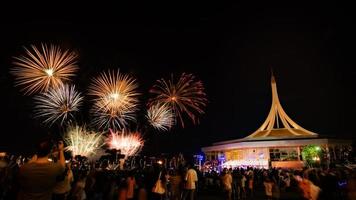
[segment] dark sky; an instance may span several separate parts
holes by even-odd
[[[0,84],[2,108],[1,112],[0,151],[25,151],[31,148],[44,129],[38,120],[33,119],[33,102],[32,97],[23,96],[15,86],[13,78],[9,73],[12,57],[22,53],[22,47],[42,42],[53,43],[77,50],[80,55],[80,72],[73,82],[85,93],[91,77],[96,76],[101,70],[119,67],[124,73],[129,73],[138,79],[141,91],[147,96],[147,91],[157,79],[182,72],[191,72],[204,82],[210,102],[199,126],[188,125],[186,129],[177,128],[170,133],[151,133],[147,135],[147,152],[189,152],[196,151],[212,142],[243,137],[255,131],[264,120],[268,113],[271,101],[270,80],[270,68],[273,67],[277,82],[281,102],[286,112],[298,123],[305,128],[320,134],[350,137],[354,134],[356,92],[355,79],[356,75],[355,60],[356,45],[355,16],[352,9],[346,5],[307,5],[278,7],[235,4],[158,4],[151,3],[143,5],[92,5],[88,8],[66,5],[62,5],[48,9],[34,9],[27,7],[9,7],[10,14],[2,16],[0,44]],[[87,111],[82,111],[83,118],[87,118]]]

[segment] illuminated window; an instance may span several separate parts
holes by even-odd
[[[270,160],[273,161],[293,161],[298,160],[298,157],[297,148],[271,148],[270,150],[269,148],[270,156]]]

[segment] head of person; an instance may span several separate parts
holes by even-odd
[[[192,162],[188,162],[187,164],[187,168],[190,169],[194,168],[194,164]]]
[[[223,175],[227,174],[227,169],[225,168],[221,171],[221,175]]]
[[[265,179],[265,182],[271,182],[272,179],[271,176],[267,176]]]
[[[174,176],[178,173],[175,172],[177,171],[173,169],[169,169],[168,173],[170,176]]]
[[[228,170],[227,168],[223,168],[223,172],[222,170],[223,174],[227,174]]]
[[[37,157],[39,158],[49,156],[49,154],[50,154],[53,147],[53,144],[50,139],[46,138],[42,140],[38,143],[37,148]]]

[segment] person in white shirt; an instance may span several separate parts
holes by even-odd
[[[189,195],[189,200],[194,200],[195,192],[198,179],[197,174],[197,173],[194,168],[193,168],[191,164],[188,164],[188,170],[185,176],[185,188],[186,192],[183,199],[185,200]]]

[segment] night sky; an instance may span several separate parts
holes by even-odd
[[[24,52],[22,48],[31,44],[52,43],[76,50],[80,56],[79,64],[80,70],[74,82],[84,94],[92,77],[97,76],[102,70],[119,68],[123,72],[128,73],[138,79],[143,98],[147,98],[149,88],[160,78],[169,77],[171,73],[178,75],[183,72],[193,73],[204,82],[209,101],[205,115],[201,116],[200,125],[194,126],[189,122],[186,129],[178,128],[166,133],[152,132],[146,135],[147,145],[144,150],[148,153],[161,152],[197,152],[202,147],[221,140],[241,138],[255,131],[265,119],[270,108],[271,98],[270,81],[271,67],[275,74],[281,103],[288,115],[304,128],[320,134],[344,137],[352,137],[355,133],[356,105],[356,68],[356,36],[354,11],[346,5],[341,7],[334,5],[311,5],[298,7],[260,7],[237,4],[173,4],[168,5],[160,4],[132,5],[93,5],[89,8],[75,7],[64,5],[51,9],[36,9],[11,7],[11,14],[2,16],[1,22],[0,53],[1,128],[0,151],[21,152],[28,152],[47,129],[38,120],[33,118],[33,97],[24,96],[14,84],[14,78],[9,72],[13,56],[17,56]],[[79,118],[89,119],[87,105]]]

